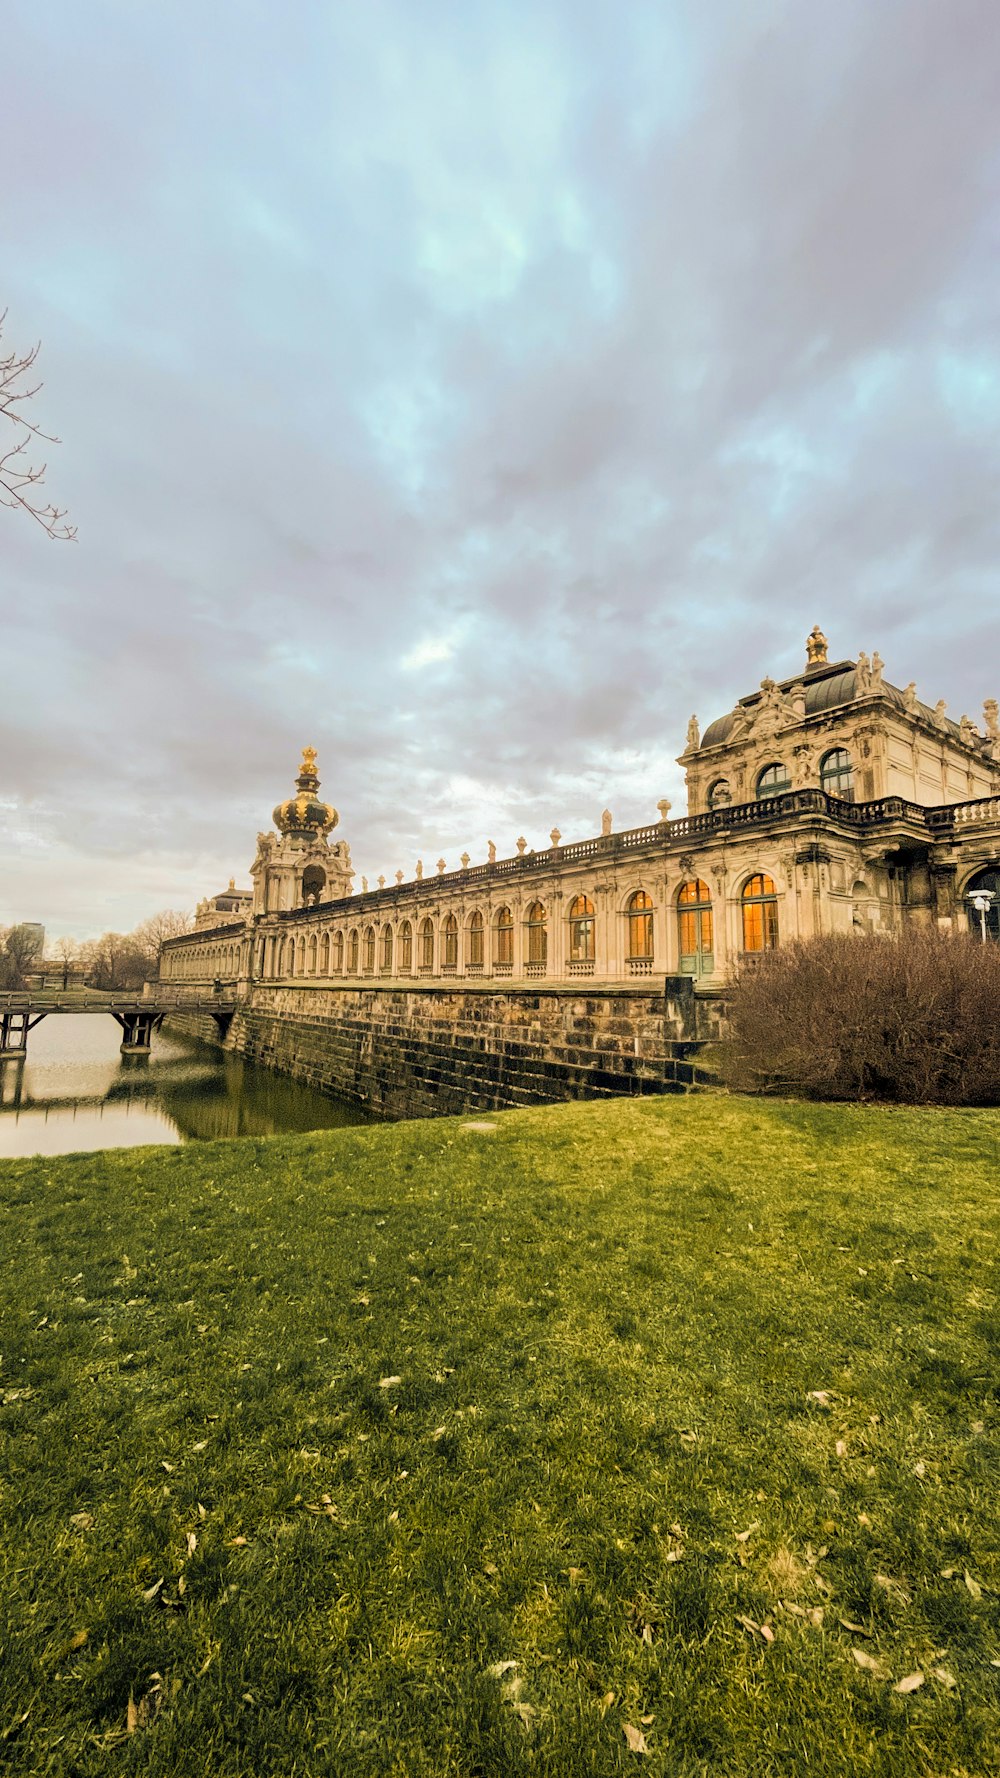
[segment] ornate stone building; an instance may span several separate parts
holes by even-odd
[[[687,775],[688,814],[672,821],[664,801],[657,822],[616,834],[606,812],[601,835],[565,845],[555,829],[548,849],[533,853],[519,840],[516,855],[448,869],[439,860],[437,874],[355,891],[349,848],[330,839],[338,812],[320,800],[315,751],[306,748],[293,796],[274,810],[275,832],[259,834],[251,896],[223,922],[222,896],[214,899],[212,924],[164,945],[160,973],[166,981],[235,982],[241,995],[279,985],[385,984],[610,985],[688,976],[702,993],[716,993],[739,957],[794,938],[825,932],[902,931],[911,923],[964,931],[972,919],[997,937],[1000,882],[1000,730],[996,700],[986,700],[981,729],[964,714],[959,721],[886,680],[879,654],[832,662],[818,626],[809,637],[804,671],[777,684],[769,678],[701,733],[692,717],[681,762]],[[985,889],[988,909],[971,914],[970,895]]]

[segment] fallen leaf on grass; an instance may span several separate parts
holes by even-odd
[[[655,1714],[651,1713],[641,1717],[640,1721],[643,1726],[650,1726],[655,1720]]]
[[[735,1539],[738,1543],[745,1544],[749,1539],[755,1530],[759,1528],[759,1521],[755,1521],[745,1530],[735,1534]]]
[[[532,1730],[537,1714],[536,1708],[529,1703],[510,1700],[508,1702],[526,1730]]]
[[[191,1450],[196,1453],[204,1450],[207,1448],[208,1440],[202,1440],[192,1445]]]
[[[403,1379],[398,1375],[394,1375],[379,1379],[379,1388],[386,1389],[399,1385]]]
[[[838,1458],[842,1458],[846,1456],[847,1452],[846,1442],[842,1439],[837,1439],[835,1446],[835,1453]]]
[[[968,1570],[964,1570],[964,1583],[973,1600],[982,1598],[982,1588],[979,1582],[975,1578],[971,1576]]]
[[[616,1695],[613,1691],[609,1691],[602,1698],[598,1706],[602,1719],[606,1714],[608,1710],[616,1701]]]
[[[864,1626],[858,1623],[840,1617],[837,1622],[846,1630],[854,1634],[870,1637],[872,1633]]]
[[[499,1573],[497,1565],[491,1562],[489,1562],[484,1564],[484,1573],[492,1577],[496,1577]]]
[[[81,1530],[87,1530],[92,1529],[95,1521],[93,1515],[85,1511],[81,1511],[70,1516],[70,1523]]]
[[[164,1577],[160,1577],[156,1582],[142,1592],[141,1596],[144,1603],[152,1603],[156,1598],[163,1586],[164,1582]]]
[[[197,1548],[198,1539],[196,1533],[189,1531],[186,1535],[187,1552],[189,1556],[193,1555]]]
[[[881,1587],[896,1604],[907,1605],[911,1602],[909,1593],[902,1583],[882,1573],[877,1573],[874,1577],[876,1584]]]
[[[880,1660],[863,1650],[856,1648],[852,1650],[853,1657],[858,1666],[878,1677],[883,1678],[888,1676]]]
[[[509,1672],[515,1670],[518,1664],[515,1659],[496,1662],[486,1670],[486,1676],[495,1680],[500,1680]]]
[[[814,1390],[806,1393],[806,1399],[813,1402],[818,1406],[824,1409],[829,1409],[831,1405],[832,1397],[830,1392],[823,1390]]]
[[[901,1695],[908,1695],[924,1684],[924,1673],[917,1671],[904,1676],[894,1685],[893,1690]]]
[[[932,1676],[948,1689],[954,1688],[957,1684],[957,1679],[949,1670],[941,1666],[936,1666],[930,1670]]]
[[[228,1540],[229,1547],[241,1547],[246,1545],[248,1540],[245,1536],[241,1535]]]
[[[623,1723],[623,1731],[629,1750],[636,1754],[645,1755],[649,1752],[645,1737],[641,1731],[629,1723]]]
[[[746,1616],[738,1615],[736,1621],[750,1633],[758,1635],[768,1644],[773,1643],[775,1639],[773,1630],[768,1623],[760,1623]]]
[[[86,1643],[88,1639],[88,1632],[85,1628],[75,1632],[71,1638],[68,1646],[70,1651],[75,1651],[83,1647]]]

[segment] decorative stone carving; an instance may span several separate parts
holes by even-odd
[[[904,707],[909,714],[916,714],[918,709],[918,702],[915,682],[911,681],[904,689],[903,694]]]
[[[516,848],[519,855],[523,857],[527,846],[527,839],[523,836],[519,836],[516,842]]]
[[[601,823],[601,830],[603,838],[611,835],[613,818],[610,810],[606,809],[602,812]]]
[[[876,649],[872,656],[871,664],[870,689],[874,691],[881,689],[883,682],[884,661]]]
[[[859,651],[855,671],[855,693],[859,696],[867,695],[871,689],[872,673],[871,664],[865,651]]]
[[[983,708],[984,723],[987,737],[990,741],[1000,741],[1000,708],[996,699],[991,698],[984,701]]]
[[[417,880],[419,881],[423,879],[423,860],[417,859],[415,874]]]
[[[819,625],[815,623],[807,639],[807,666],[812,667],[827,661],[828,642]]]
[[[700,731],[697,716],[693,714],[688,720],[686,742],[687,750],[697,750],[700,744]]]
[[[384,875],[380,875],[377,880],[379,889],[383,890],[386,883],[386,879]]]
[[[463,870],[467,870],[471,861],[470,856],[467,851],[462,853],[460,862]]]
[[[562,834],[556,825],[550,831],[550,845],[555,849],[560,845]]]
[[[491,839],[488,843],[488,861],[493,864],[496,860],[496,845]]]
[[[395,879],[397,886],[401,885],[404,879],[404,872],[400,869],[395,872]]]
[[[683,853],[678,860],[678,867],[686,879],[690,877],[694,870],[694,856],[690,853]]]
[[[961,740],[965,745],[970,747],[974,746],[980,738],[978,729],[975,724],[967,714],[963,714],[960,719],[960,728]]]
[[[795,720],[796,713],[791,699],[781,692],[776,683],[768,676],[761,681],[759,701],[750,715],[750,732],[756,736],[773,735],[778,729]]]
[[[945,699],[941,699],[937,701],[934,710],[934,719],[938,727],[942,729],[947,728],[947,720],[946,716],[947,706]]]
[[[669,818],[670,812],[672,805],[669,799],[665,798],[658,799],[657,808],[659,812],[659,817],[661,822],[666,823]]]
[[[436,867],[439,875],[443,874],[446,868],[446,862],[444,858],[439,858]]]
[[[366,876],[362,876],[362,894],[368,894],[368,880]]]

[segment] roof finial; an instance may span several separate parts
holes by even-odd
[[[827,639],[820,628],[819,624],[815,624],[807,639],[807,670],[827,662],[828,658],[827,650],[828,646]]]

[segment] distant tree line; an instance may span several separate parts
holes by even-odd
[[[193,929],[192,914],[166,909],[142,922],[130,933],[107,932],[99,938],[81,943],[67,937],[55,941],[54,954],[43,960],[38,956],[38,928],[25,924],[0,929],[0,990],[26,987],[29,976],[44,968],[48,976],[61,970],[63,988],[81,977],[86,984],[100,989],[136,988],[157,976],[159,949],[165,940]]]

